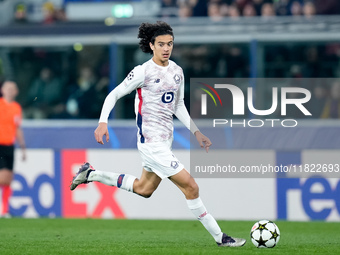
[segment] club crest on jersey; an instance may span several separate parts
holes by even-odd
[[[134,76],[134,74],[132,70],[127,76],[128,81],[129,80],[132,80]]]
[[[179,162],[177,161],[172,161],[171,163],[171,167],[175,169],[179,166]]]
[[[173,77],[176,84],[179,84],[181,80],[180,76],[177,74],[175,74],[174,77]]]
[[[160,81],[160,79],[155,79],[154,83],[159,83]]]

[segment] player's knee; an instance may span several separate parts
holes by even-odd
[[[12,172],[8,171],[10,170],[5,169],[7,171],[2,171],[3,169],[2,170],[1,168],[2,174],[0,176],[0,185],[6,186],[11,184],[12,180],[13,180],[13,176]]]
[[[11,185],[11,181],[3,180],[1,182],[0,180],[0,185],[3,186],[10,186]]]
[[[191,182],[188,186],[186,190],[186,197],[190,199],[194,199],[198,197],[199,195],[199,188],[196,182],[195,181]]]
[[[139,188],[138,190],[135,190],[135,194],[136,193],[145,198],[150,198],[155,190],[154,188],[149,188],[141,187],[143,188]]]

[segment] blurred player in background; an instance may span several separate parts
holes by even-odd
[[[22,110],[20,105],[14,101],[19,91],[16,83],[11,81],[5,81],[1,88],[2,97],[0,97],[0,188],[2,192],[2,203],[0,216],[5,217],[9,217],[9,199],[12,193],[10,185],[13,178],[14,150],[15,141],[17,140],[23,151],[22,158],[24,161],[26,157],[24,136],[20,126],[22,117]]]
[[[85,163],[74,178],[70,187],[73,191],[79,184],[97,181],[112,186],[116,186],[127,191],[135,193],[147,198],[156,190],[162,179],[169,178],[185,195],[188,207],[210,233],[219,246],[230,246],[235,247],[244,245],[245,239],[231,237],[222,232],[215,219],[207,211],[199,196],[199,188],[194,179],[175,156],[171,149],[173,138],[173,114],[194,134],[200,145],[208,151],[211,144],[210,140],[200,132],[190,117],[184,103],[184,77],[182,68],[169,59],[172,53],[174,37],[172,29],[166,22],[157,22],[156,24],[142,23],[139,29],[140,47],[143,52],[153,54],[152,58],[143,64],[135,67],[128,75],[123,82],[114,89],[107,97],[103,106],[98,126],[95,132],[95,138],[97,142],[103,144],[103,136],[106,135],[106,141],[110,140],[107,125],[109,115],[118,99],[136,90],[135,108],[138,131],[138,147],[143,163],[143,169],[140,179],[128,174],[105,172],[94,170],[89,163]]]

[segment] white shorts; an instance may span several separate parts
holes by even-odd
[[[149,172],[153,172],[163,179],[174,175],[181,171],[184,167],[171,151],[172,139],[163,142],[149,143],[136,143],[142,159],[142,165],[145,170]]]

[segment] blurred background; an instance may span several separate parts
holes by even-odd
[[[305,163],[315,154],[305,154],[304,150],[322,150],[326,162],[338,163],[339,136],[336,119],[340,118],[340,83],[337,79],[340,74],[340,1],[335,0],[104,0],[0,0],[0,84],[7,79],[17,81],[20,91],[17,101],[23,106],[24,120],[23,124],[28,150],[27,162],[17,161],[11,208],[12,215],[29,217],[46,216],[79,217],[164,218],[193,218],[186,210],[185,201],[178,202],[179,193],[169,184],[163,186],[152,202],[119,191],[115,203],[106,198],[105,206],[99,210],[101,185],[91,184],[71,194],[67,188],[72,175],[83,161],[92,160],[94,166],[104,170],[115,170],[112,165],[137,176],[140,172],[139,154],[135,149],[136,142],[133,105],[134,93],[120,99],[111,116],[111,142],[102,147],[96,144],[92,136],[106,95],[125,78],[131,69],[149,59],[151,55],[144,54],[138,47],[137,32],[141,22],[167,21],[173,28],[175,36],[175,47],[171,58],[183,68],[186,81],[186,102],[190,97],[189,88],[190,78],[198,77],[265,78],[331,78],[331,82],[306,84],[318,103],[312,106],[312,119],[325,121],[324,129],[312,129],[308,123],[296,132],[300,134],[310,134],[301,137],[295,136],[293,146],[282,133],[272,133],[262,156],[272,164],[298,164]],[[219,219],[256,219],[260,218],[298,220],[340,220],[340,185],[337,179],[327,179],[327,183],[315,181],[315,190],[311,186],[305,187],[306,179],[299,179],[293,183],[272,179],[266,179],[256,183],[252,180],[202,180],[198,182],[206,192],[207,205]],[[189,165],[190,134],[181,125],[175,132],[174,149],[185,164]],[[222,205],[208,198],[214,192],[234,188],[243,191],[234,198],[234,211],[226,215],[228,205]],[[303,193],[314,192],[324,193],[325,200],[315,205],[303,199]],[[259,86],[257,90],[258,100],[271,102],[271,94],[265,86]],[[263,208],[257,208],[257,202],[251,198],[261,195],[266,189],[269,203]],[[247,135],[228,132],[228,140],[246,141]],[[236,149],[257,149],[240,142]],[[170,214],[174,203],[181,203],[178,210]],[[143,213],[137,208],[157,208]],[[316,135],[327,134],[327,140],[318,135],[318,141],[314,143]],[[275,143],[277,139],[286,140],[284,145]],[[241,206],[237,201],[244,200],[244,194],[248,198]],[[136,158],[136,162],[127,162],[131,157]],[[120,158],[119,162],[112,162],[111,158]],[[173,190],[174,194],[168,195],[167,189]],[[163,203],[165,195],[168,199],[167,204]],[[250,150],[241,155],[246,158]]]
[[[246,78],[250,77],[273,78],[327,78],[338,77],[340,72],[340,15],[340,2],[335,0],[178,0],[95,1],[57,0],[52,1],[36,0],[1,0],[0,5],[0,83],[5,79],[14,79],[18,83],[21,93],[17,99],[24,108],[24,119],[97,119],[100,113],[101,105],[107,93],[124,79],[132,68],[151,57],[139,51],[137,35],[140,22],[163,20],[171,24],[175,33],[175,48],[172,59],[183,67],[187,85],[192,77],[217,77]],[[127,120],[135,117],[132,109],[123,105],[133,105],[133,94],[121,99],[114,112],[114,117]],[[326,86],[310,86],[310,91],[314,90],[322,102],[330,98],[330,84]],[[339,118],[325,113],[321,109],[313,114],[313,118]],[[90,108],[86,103],[89,99],[94,103]],[[188,88],[185,97],[189,98]],[[94,92],[97,96],[91,97]]]

